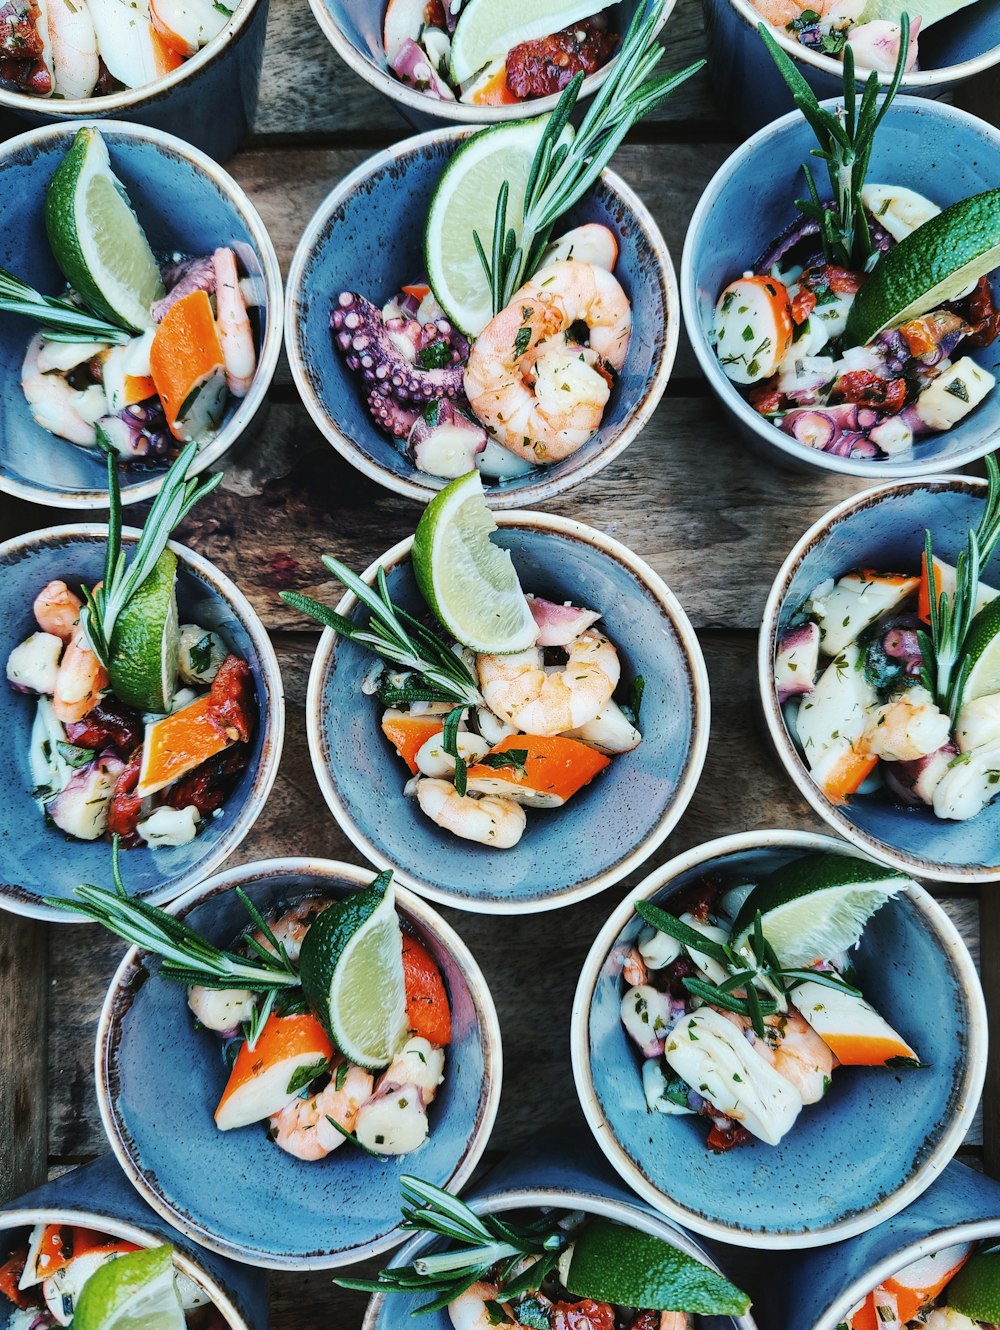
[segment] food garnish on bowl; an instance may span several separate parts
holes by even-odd
[[[823,1099],[839,1066],[920,1068],[920,1057],[866,1000],[854,984],[849,950],[858,943],[868,918],[911,880],[898,873],[859,859],[820,853],[794,860],[754,883],[734,882],[715,871],[688,885],[668,910],[642,899],[635,908],[648,927],[624,957],[621,1015],[625,1029],[642,1054],[642,1086],[650,1112],[701,1115],[711,1121],[707,1148],[723,1152],[752,1138],[774,1146],[793,1128],[802,1109]]]
[[[186,441],[196,441],[203,449],[216,435],[233,400],[247,396],[256,371],[259,333],[253,329],[254,309],[263,301],[256,279],[239,275],[237,251],[222,245],[209,255],[155,254],[115,172],[106,143],[97,127],[82,127],[48,184],[45,202],[46,231],[52,252],[68,287],[55,297],[42,294],[0,269],[0,309],[38,321],[42,329],[27,343],[20,384],[35,423],[55,436],[87,450],[112,449],[123,467],[162,466],[176,457]]]
[[[854,568],[814,588],[781,637],[774,663],[774,686],[788,728],[821,792],[835,805],[870,796],[931,808],[938,819],[963,821],[977,816],[1000,791],[1000,603],[997,592],[979,577],[1000,542],[1000,468],[993,456],[988,456],[989,489],[981,516],[954,567],[934,555],[934,532],[926,530],[920,567],[907,570]]]
[[[701,61],[678,74],[651,76],[663,53],[655,36],[664,0],[647,0],[636,13],[615,66],[575,133],[568,122],[584,77],[578,73],[549,117],[491,127],[466,139],[447,165],[431,201],[425,226],[425,274],[401,273],[391,298],[381,309],[357,291],[342,291],[334,298],[331,320],[334,345],[356,376],[375,424],[398,442],[419,472],[452,480],[475,467],[494,482],[511,479],[570,457],[596,433],[628,354],[632,322],[631,303],[614,273],[619,241],[609,228],[591,223],[558,236],[557,223],[585,194],[614,153],[626,131],[701,67]]]
[[[750,1298],[721,1274],[661,1238],[600,1216],[551,1208],[513,1218],[475,1212],[461,1200],[410,1174],[401,1179],[405,1227],[449,1242],[447,1248],[419,1252],[411,1266],[386,1266],[374,1280],[339,1278],[335,1282],[347,1288],[379,1294],[431,1295],[431,1301],[413,1309],[411,1315],[446,1308],[455,1330],[478,1330],[490,1324],[513,1330],[520,1325],[538,1330],[573,1330],[585,1322],[593,1330],[686,1330],[701,1316],[739,1316],[749,1311]]]
[[[894,183],[866,182],[873,141],[904,75],[901,51],[890,86],[879,103],[878,75],[871,73],[863,97],[856,96],[853,55],[845,50],[843,108],[826,109],[762,23],[760,33],[816,136],[829,174],[833,199],[824,199],[808,165],[803,165],[809,197],[796,203],[801,215],[743,275],[728,283],[719,295],[711,337],[721,368],[757,412],[802,445],[843,458],[873,460],[919,457],[921,440],[955,427],[991,393],[996,379],[970,353],[995,342],[1000,326],[988,278],[1000,260],[1000,189],[987,190],[940,209],[931,199]]]
[[[884,1280],[847,1317],[848,1330],[922,1330],[977,1330],[995,1325],[1000,1315],[1000,1250],[995,1242],[987,1241],[978,1246],[974,1243],[962,1243],[925,1255]]]
[[[642,742],[637,726],[643,681],[634,679],[622,704],[614,700],[622,678],[617,647],[596,627],[602,611],[524,595],[509,555],[489,541],[495,523],[486,504],[480,476],[474,470],[443,489],[424,510],[413,542],[413,568],[426,605],[427,623],[391,604],[383,573],[371,588],[336,559],[324,557],[324,563],[372,613],[363,628],[318,602],[293,591],[280,593],[285,601],[381,659],[363,686],[382,704],[381,731],[411,772],[403,791],[435,825],[456,836],[498,850],[516,846],[528,822],[523,808],[558,809],[609,765],[612,755],[626,754]]]

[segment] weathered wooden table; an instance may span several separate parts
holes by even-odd
[[[783,472],[750,458],[712,401],[682,332],[677,362],[663,402],[642,437],[607,470],[549,508],[608,531],[649,561],[675,591],[698,631],[711,679],[713,722],[707,766],[686,817],[641,874],[681,851],[721,834],[762,827],[823,829],[783,773],[755,716],[755,637],[769,585],[791,545],[819,514],[861,486],[845,479]],[[290,584],[332,602],[339,588],[319,579],[321,554],[330,550],[359,570],[414,528],[418,508],[367,481],[347,465],[312,426],[282,363],[270,393],[270,416],[255,442],[230,456],[223,484],[178,535],[240,584],[273,635],[285,681],[288,729],[281,770],[268,806],[233,862],[293,854],[360,861],[326,809],[311,770],[302,711],[315,638],[277,597]],[[94,926],[48,926],[2,914],[0,925],[0,1200],[105,1151],[93,1087],[93,1049],[97,1012],[124,947]],[[327,191],[368,155],[410,132],[395,110],[341,64],[313,22],[306,0],[272,0],[256,135],[229,166],[262,214],[285,270],[300,235]],[[571,1001],[581,964],[597,930],[633,880],[555,915],[500,919],[443,911],[473,949],[494,992],[503,1031],[506,1072],[499,1118],[483,1167],[549,1123],[581,1119],[571,1075],[568,1040]],[[678,263],[688,220],[701,190],[740,136],[720,119],[705,72],[688,82],[620,151],[613,164],[650,206]],[[273,1277],[274,1330],[333,1324],[347,1330],[360,1324],[365,1297],[335,1289],[327,1273]],[[935,888],[976,955],[1000,939],[1000,887],[964,895]],[[1000,1177],[1000,1063],[993,1062],[984,1104],[960,1157]],[[698,0],[681,0],[664,33],[672,68],[682,68],[703,53],[704,31]],[[0,538],[69,520],[74,515],[1,499]],[[970,84],[959,99],[966,108],[1000,123],[1000,78]],[[990,1013],[1000,1019],[1000,970],[983,973]],[[537,1048],[538,1011],[556,1036],[549,1048]]]

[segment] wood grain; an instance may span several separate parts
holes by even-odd
[[[47,1122],[48,1096],[46,1092],[48,979],[45,924],[3,913],[0,917],[0,1025],[0,1173],[0,1205],[45,1181],[47,1166]]]

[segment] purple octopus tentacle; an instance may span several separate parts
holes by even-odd
[[[408,436],[413,425],[420,417],[420,411],[405,406],[392,397],[385,395],[377,389],[373,389],[367,397],[367,405],[372,416],[381,427],[396,437],[404,439]]]
[[[424,368],[410,361],[390,334],[380,310],[358,293],[343,292],[338,297],[331,316],[334,341],[350,368],[362,374],[365,380],[383,395],[400,401],[424,404],[435,399],[456,397],[463,388],[464,366],[457,358],[460,353],[457,347],[450,346],[452,362],[440,368]],[[431,341],[446,341],[440,333]]]

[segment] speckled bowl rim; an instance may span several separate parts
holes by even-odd
[[[912,89],[935,89],[938,85],[967,79],[992,68],[1000,62],[1000,43],[979,55],[953,65],[942,66],[932,69],[911,71],[903,76],[901,90],[904,94]],[[842,78],[843,64],[833,57],[815,52],[796,41],[782,28],[767,23],[768,30],[786,53],[795,60],[838,79]],[[749,0],[727,0],[732,8],[747,25],[755,31],[759,22],[766,21]],[[889,87],[893,76],[891,72],[877,71],[881,88]],[[871,71],[862,68],[857,79],[859,85],[863,84]]]
[[[588,1189],[568,1189],[553,1187],[530,1187],[520,1186],[491,1191],[467,1202],[476,1214],[502,1214],[513,1210],[549,1207],[604,1217],[661,1239],[698,1260],[718,1273],[723,1274],[712,1253],[705,1250],[682,1229],[678,1229],[668,1220],[643,1208]],[[375,1293],[367,1304],[361,1330],[377,1330],[378,1319],[388,1296],[382,1293]],[[394,1265],[409,1264],[433,1239],[422,1234],[411,1239],[399,1252]],[[758,1330],[753,1316],[749,1312],[741,1316],[727,1318],[740,1330]]]
[[[479,107],[457,102],[438,101],[407,87],[389,72],[361,54],[343,33],[340,26],[321,0],[308,0],[317,23],[339,56],[349,68],[389,100],[423,117],[450,121],[457,125],[481,126],[533,118],[553,110],[559,99],[560,93],[516,104],[496,107]],[[617,53],[608,63],[584,80],[578,100],[581,104],[601,86],[618,60]],[[677,0],[666,0],[663,14],[656,27],[655,35],[659,34],[674,8]]]
[[[885,1200],[823,1230],[810,1229],[794,1233],[773,1233],[737,1228],[705,1217],[681,1204],[650,1182],[617,1138],[602,1113],[591,1074],[589,1020],[594,991],[614,941],[635,914],[635,901],[647,899],[679,876],[721,857],[757,849],[786,848],[810,852],[831,852],[850,857],[861,857],[848,845],[826,834],[776,829],[763,829],[726,836],[697,845],[653,871],[622,901],[599,932],[584,963],[573,1000],[570,1041],[574,1078],[583,1112],[596,1141],[620,1176],[645,1200],[674,1221],[706,1237],[733,1245],[764,1250],[791,1250],[825,1246],[864,1232],[903,1210],[933,1182],[960,1148],[978,1107],[986,1075],[988,1047],[988,1022],[982,987],[970,953],[953,923],[935,899],[915,882],[905,890],[954,967],[969,1010],[969,1038],[961,1103],[937,1147],[904,1184]]]
[[[110,119],[94,119],[39,126],[0,143],[0,166],[10,155],[61,140],[70,141],[80,127],[88,126],[150,145],[186,162],[213,183],[246,228],[259,261],[266,294],[268,318],[250,390],[213,441],[198,452],[187,474],[196,476],[220,460],[244,433],[266,402],[268,390],[279,360],[283,334],[283,288],[278,258],[264,223],[244,189],[213,158],[176,136],[151,127]],[[50,489],[0,473],[0,490],[30,502],[71,509],[107,509],[108,489],[60,490]],[[122,490],[122,504],[127,506],[152,499],[160,489],[167,471],[150,472],[147,479]],[[52,436],[53,445],[71,448],[75,445]],[[241,4],[254,5],[257,0],[241,0]]]
[[[1000,850],[995,866],[947,864],[896,849],[859,828],[825,797],[810,775],[787,730],[773,685],[773,662],[776,649],[779,618],[793,578],[803,559],[825,540],[835,526],[864,508],[873,508],[896,497],[923,488],[958,491],[985,498],[987,482],[971,476],[935,475],[900,481],[862,491],[838,503],[817,520],[799,540],[781,566],[766,600],[758,642],[758,688],[767,729],[778,755],[800,794],[826,823],[860,851],[885,864],[918,878],[971,886],[1000,881]]]
[[[179,84],[216,60],[223,50],[249,22],[259,0],[239,0],[237,7],[223,29],[193,56],[186,60],[176,69],[137,89],[124,89],[104,96],[83,98],[46,98],[0,89],[0,106],[17,114],[29,114],[37,116],[58,115],[63,123],[88,118],[103,110],[131,113],[144,109],[147,104],[159,102]]]
[[[285,707],[283,683],[277,658],[269,636],[256,612],[236,584],[200,554],[172,540],[167,546],[175,553],[181,566],[194,572],[220,594],[250,638],[260,666],[265,695],[257,698],[261,724],[265,724],[261,758],[253,784],[242,808],[213,851],[181,876],[179,887],[167,882],[142,897],[148,904],[159,905],[191,890],[190,882],[200,882],[238,848],[260,815],[277,777],[285,731]],[[81,541],[95,543],[106,539],[108,527],[103,524],[68,524],[20,535],[0,544],[0,568],[10,557],[45,546]],[[89,923],[84,916],[47,907],[37,898],[10,894],[10,884],[0,883],[0,910],[57,923]],[[137,540],[141,531],[127,525],[122,529],[123,541]]]
[[[449,126],[407,138],[365,160],[334,187],[307,224],[294,253],[286,282],[285,345],[294,383],[314,423],[327,440],[355,469],[389,490],[426,504],[441,490],[398,475],[372,459],[332,421],[312,383],[300,347],[300,309],[307,269],[336,210],[369,178],[402,159],[424,154],[425,149],[441,143],[461,143],[477,129]],[[627,183],[608,167],[599,177],[634,218],[652,252],[664,308],[667,313],[665,338],[653,373],[647,379],[641,399],[616,439],[593,455],[577,471],[546,479],[545,473],[518,488],[484,486],[488,504],[495,511],[515,509],[554,498],[589,479],[618,457],[643,430],[661,400],[671,374],[678,346],[681,304],[675,270],[665,241],[649,210]]]
[[[916,1260],[941,1250],[945,1247],[1000,1236],[1000,1216],[932,1229],[922,1238],[909,1241],[895,1253],[885,1257],[872,1267],[871,1271],[853,1281],[822,1314],[808,1330],[836,1330],[846,1314],[884,1281]]]
[[[692,689],[692,732],[684,771],[673,798],[651,833],[607,871],[545,897],[497,900],[485,895],[472,899],[437,886],[396,865],[358,828],[347,802],[342,798],[323,756],[323,687],[340,638],[331,628],[323,630],[310,672],[306,706],[307,733],[314,773],[337,824],[362,854],[380,869],[393,868],[397,881],[430,900],[472,913],[518,915],[556,909],[585,899],[615,884],[645,861],[682,818],[701,776],[709,742],[710,714],[710,687],[703,654],[691,622],[671,589],[646,562],[612,537],[575,520],[540,512],[516,510],[495,515],[500,529],[527,527],[581,541],[623,566],[661,608],[672,627],[691,674]],[[413,544],[412,535],[397,543],[360,575],[371,586],[379,567],[391,569],[408,560]],[[358,602],[349,591],[336,606],[338,614],[349,616]]]
[[[917,479],[950,471],[983,457],[996,447],[996,432],[954,454],[935,460],[884,461],[844,458],[806,446],[778,428],[754,410],[725,375],[702,327],[698,303],[698,283],[694,256],[697,239],[712,219],[712,214],[734,168],[765,148],[771,136],[802,120],[801,112],[795,110],[756,131],[726,159],[710,180],[696,206],[686,234],[680,266],[680,295],[685,329],[701,369],[722,406],[761,441],[798,462],[840,475],[885,480]],[[951,143],[950,127],[956,124],[975,129],[981,139],[988,140],[1000,160],[1000,130],[968,112],[931,98],[898,96],[888,114],[891,119],[899,110],[938,118],[941,143]],[[819,105],[832,109],[843,100],[835,97],[822,101]],[[747,263],[757,256],[747,253]],[[789,207],[795,207],[790,192]]]
[[[147,1248],[162,1245],[165,1237],[147,1230],[137,1223],[107,1216],[97,1210],[78,1205],[19,1206],[15,1203],[11,1208],[0,1210],[0,1232],[7,1232],[20,1227],[33,1227],[38,1223],[79,1225]],[[175,1247],[173,1251],[173,1264],[198,1285],[209,1297],[214,1307],[225,1316],[229,1330],[254,1330],[221,1284],[187,1253]]]
[[[124,956],[110,983],[98,1021],[95,1050],[95,1081],[102,1126],[118,1162],[143,1199],[175,1228],[196,1243],[223,1256],[266,1269],[306,1270],[339,1269],[399,1247],[406,1235],[400,1227],[362,1245],[327,1254],[293,1255],[265,1251],[227,1240],[180,1212],[139,1168],[129,1152],[124,1128],[111,1092],[110,1056],[113,1034],[116,1042],[122,1037],[114,1008],[134,977],[145,972],[139,947],[132,947]],[[396,883],[396,905],[423,935],[434,938],[455,960],[468,987],[476,1013],[484,1060],[483,1084],[487,1087],[462,1157],[446,1187],[456,1195],[467,1182],[487,1147],[499,1106],[503,1072],[503,1055],[500,1025],[491,992],[477,961],[456,930],[433,907]],[[280,857],[243,864],[214,875],[169,905],[170,914],[183,915],[200,903],[250,881],[293,875],[311,879],[309,886],[320,888],[325,880],[365,887],[372,881],[371,869],[335,860],[303,857]]]

